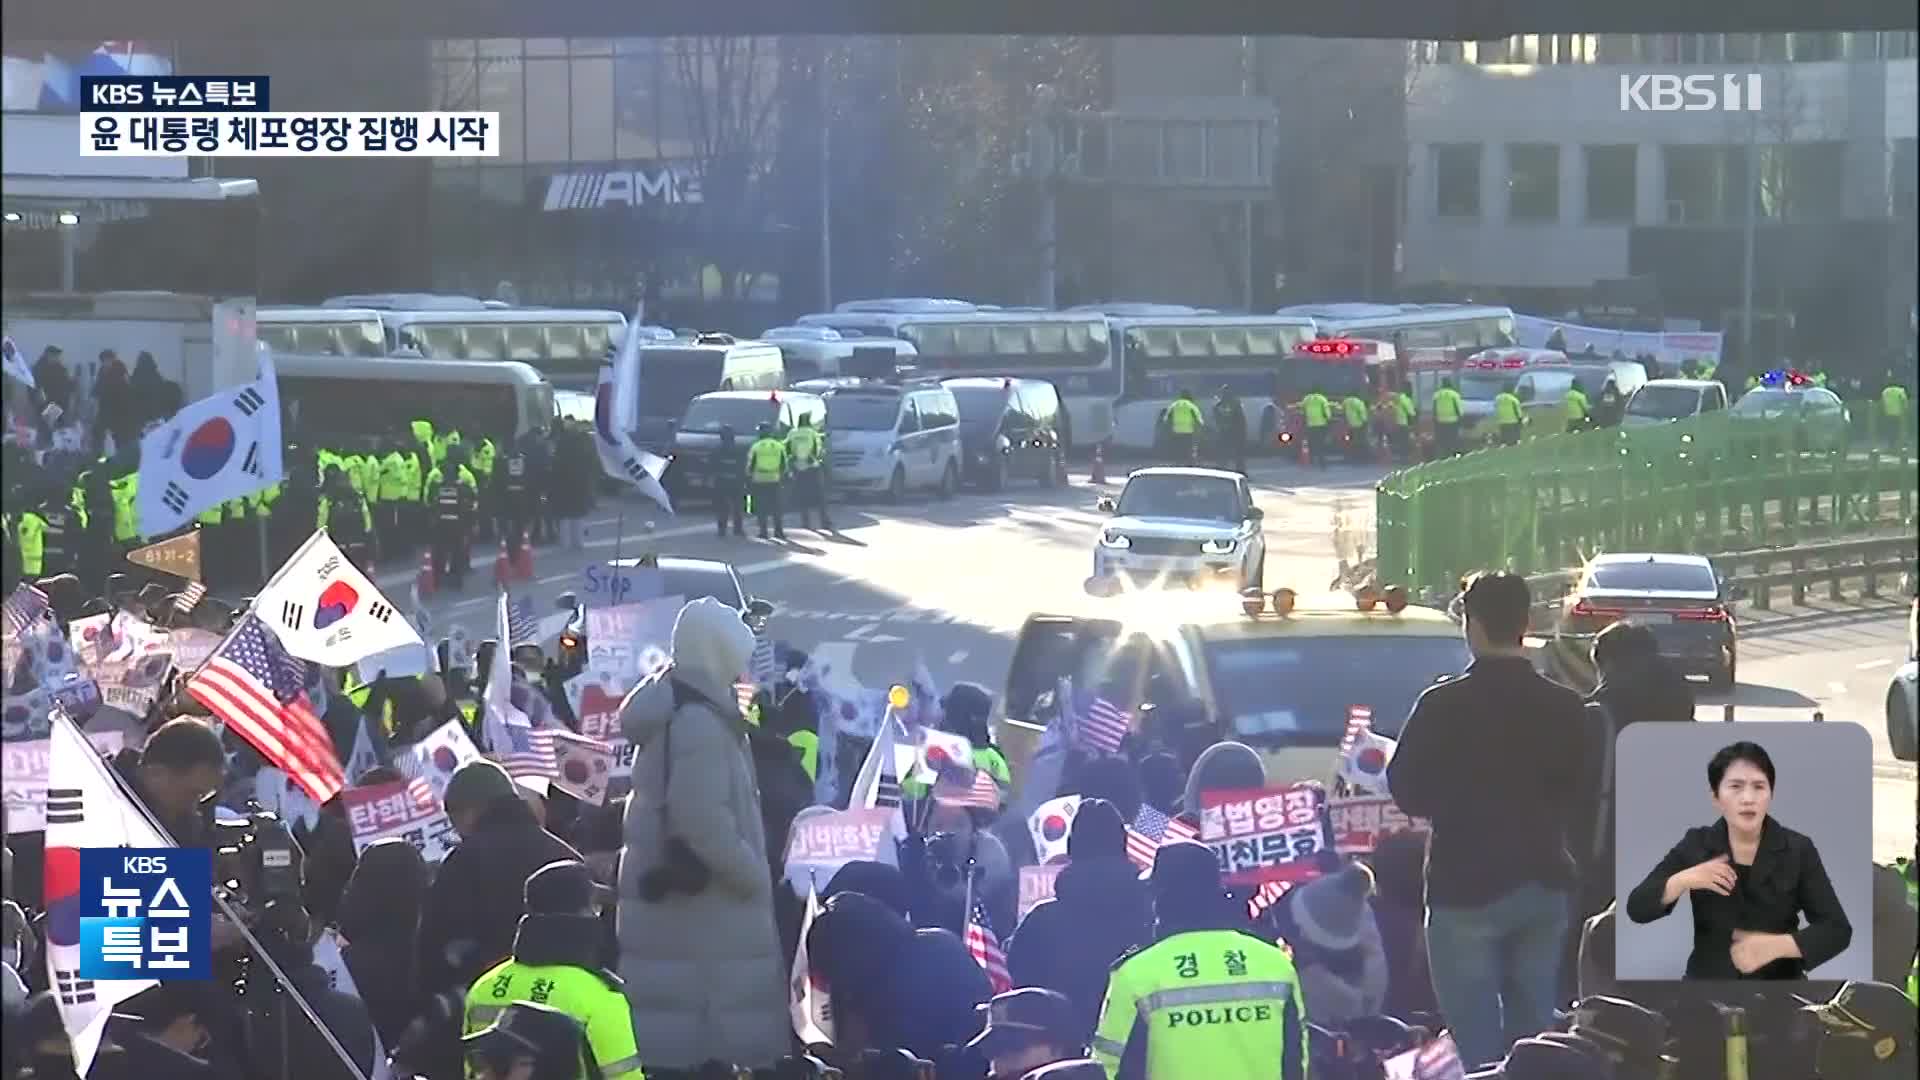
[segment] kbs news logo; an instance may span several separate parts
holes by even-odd
[[[1641,111],[1662,112],[1691,111],[1758,112],[1763,107],[1762,76],[1758,73],[1712,75],[1643,74],[1639,75],[1622,74],[1619,78],[1619,111]]]

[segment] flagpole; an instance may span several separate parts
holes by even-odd
[[[266,965],[280,987],[293,1001],[331,1049],[357,1080],[367,1080],[367,1076],[294,985],[286,973],[267,951],[226,897],[216,890],[210,894],[213,901],[254,952]],[[100,763],[101,770],[120,793],[162,837],[172,839],[171,833],[164,827],[116,770],[102,759]],[[74,732],[83,742],[87,740],[63,709],[57,707],[51,712],[57,723],[63,721],[74,728]]]

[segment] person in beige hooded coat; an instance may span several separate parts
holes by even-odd
[[[618,967],[632,1011],[636,1042],[649,1068],[688,1069],[711,1060],[752,1068],[768,1067],[790,1051],[784,964],[775,923],[772,890],[756,778],[733,686],[747,670],[755,639],[736,611],[707,597],[684,606],[672,630],[672,668],[639,684],[621,704],[621,732],[636,749],[633,776],[635,789],[625,812],[617,907]],[[649,899],[642,888],[649,871],[668,864],[668,831],[707,869],[706,882],[697,892],[677,890]]]

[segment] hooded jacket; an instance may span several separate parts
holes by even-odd
[[[1265,788],[1266,784],[1265,767],[1257,752],[1243,743],[1224,741],[1211,745],[1199,754],[1190,770],[1181,808],[1182,818],[1197,827],[1205,791]]]
[[[1152,911],[1149,895],[1136,867],[1123,856],[1103,856],[1071,862],[1058,874],[1054,898],[1036,905],[1021,922],[1008,947],[1008,971],[1016,987],[1038,986],[1063,993],[1072,1003],[1078,1023],[1078,1042],[1088,1041],[1098,1023],[1111,965],[1129,950],[1151,941]]]
[[[633,1007],[635,1034],[650,1066],[686,1070],[714,1058],[749,1068],[769,1066],[789,1051],[784,962],[776,928],[759,796],[743,718],[735,705],[733,684],[747,669],[755,641],[736,611],[707,597],[684,606],[672,630],[672,667],[630,691],[619,712],[623,736],[635,747],[634,790],[624,816],[617,916],[619,971]],[[677,892],[649,902],[640,889],[647,872],[666,863],[667,828],[704,865],[710,880],[696,896]]]

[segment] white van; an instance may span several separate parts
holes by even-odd
[[[798,383],[792,389],[825,396],[831,468],[836,489],[852,492],[884,492],[891,501],[900,501],[909,490],[933,490],[942,498],[952,497],[961,482],[963,461],[957,403],[952,392],[936,383],[832,379]]]

